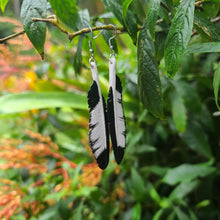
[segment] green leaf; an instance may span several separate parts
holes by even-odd
[[[77,46],[77,50],[74,58],[74,64],[73,62],[74,69],[76,74],[80,74],[81,73],[82,61],[82,46],[84,35],[80,35],[79,38]]]
[[[138,42],[138,80],[139,92],[140,98],[143,104],[147,109],[149,111],[156,117],[161,118],[163,118],[163,108],[162,97],[161,84],[159,75],[159,71],[156,59],[154,56],[155,51],[153,41],[149,32],[145,23],[145,25],[140,32]]]
[[[199,186],[200,182],[199,180],[192,180],[194,181],[187,182],[183,182],[176,187],[171,193],[169,196],[169,199],[173,200],[177,198],[179,199],[183,199],[185,197],[191,192]]]
[[[70,107],[78,109],[87,109],[87,106],[86,95],[72,93],[64,92],[38,92],[40,93],[34,92],[27,92],[29,93],[25,93],[17,94],[7,95],[0,97],[0,114],[6,114],[19,112],[26,111],[34,109],[52,108],[61,107]]]
[[[155,35],[155,55],[158,61],[160,61],[164,56],[164,51],[165,43],[167,35],[167,33],[163,32],[156,32]]]
[[[52,8],[59,19],[66,25],[74,30],[77,30],[77,25],[78,13],[76,4],[75,0],[67,0],[63,1],[57,0],[49,0],[52,7]]]
[[[136,44],[137,36],[137,23],[136,18],[132,11],[131,12],[128,8],[126,15],[126,17],[125,19],[126,23],[125,23],[122,15],[123,11],[122,7],[118,2],[117,0],[102,0],[103,3],[107,10],[111,11],[122,25],[126,28],[133,41],[134,44]]]
[[[178,207],[175,207],[175,211],[177,216],[179,220],[190,220],[189,216],[185,213]]]
[[[163,219],[161,218],[163,214],[165,211],[165,209],[159,209],[154,215],[152,220],[158,220]]]
[[[181,4],[179,6],[169,31],[165,46],[165,61],[166,69],[170,78],[173,78],[178,69],[179,65],[181,62],[184,53],[188,43],[190,39],[193,26],[194,8],[194,0],[183,0]]]
[[[185,52],[186,54],[189,53],[205,53],[220,52],[220,42],[208,42],[206,43],[199,43],[193,44],[188,47],[187,48]]]
[[[220,63],[219,63],[216,68],[214,74],[213,83],[214,93],[216,105],[220,111],[220,107],[218,102],[218,98],[220,83]]]
[[[44,46],[46,35],[46,23],[44,22],[34,22],[33,23],[32,18],[36,17],[37,18],[44,18],[46,15],[47,4],[47,0],[24,0],[21,9],[21,18],[23,25],[25,31],[29,39],[35,48],[44,60]]]
[[[9,0],[0,0],[0,6],[3,13],[4,13],[5,9],[6,6]]]
[[[202,201],[197,204],[196,203],[196,207],[197,209],[206,207],[210,205],[211,204],[210,200],[204,200]]]
[[[198,122],[194,121],[190,121],[187,123],[187,127],[185,132],[182,136],[181,134],[181,139],[187,144],[189,148],[208,158],[212,158],[213,154],[212,156],[211,148],[208,142],[208,139],[206,134],[203,130],[201,126]]]
[[[123,19],[125,24],[127,25],[126,20],[127,11],[129,7],[133,0],[126,0],[123,2],[122,9],[122,13]]]
[[[147,194],[147,192],[144,181],[140,174],[134,169],[136,168],[131,168],[131,178],[126,182],[129,190],[137,202],[138,201],[145,201]]]
[[[132,220],[141,220],[141,205],[142,204],[138,203],[133,207],[132,212]]]
[[[58,210],[58,206],[57,205],[53,205],[55,206],[52,206],[48,208],[43,212],[41,212],[40,217],[39,215],[38,219],[41,220],[56,219],[57,217],[58,216],[59,216]]]
[[[153,200],[158,204],[160,204],[161,199],[158,193],[154,187],[153,186],[150,190],[150,195]]]
[[[186,110],[185,106],[183,102],[183,100],[176,90],[175,90],[171,93],[170,98],[172,110],[172,113],[173,119],[175,123],[176,127],[179,132],[184,132],[186,127],[186,118],[187,120],[186,114]]]
[[[144,20],[145,22],[146,16],[145,10],[147,7],[147,3],[146,1],[138,0],[133,0],[132,5],[132,10],[133,12],[137,17],[141,24],[143,24]]]
[[[173,80],[172,83],[173,84],[175,85],[175,89],[177,90],[179,94],[183,99],[184,103],[188,109],[190,111],[194,113],[201,113],[202,107],[201,101],[199,96],[192,84],[187,83],[181,80]]]
[[[162,0],[150,0],[150,1],[147,14],[147,25],[153,39],[155,40],[155,27],[157,22],[160,6],[160,1]]]
[[[77,24],[76,22],[77,29],[80,29],[78,30],[85,28],[92,26],[91,25],[89,13],[88,9],[83,9],[85,10],[81,10],[78,12],[77,19]]]
[[[211,0],[209,1],[204,1],[202,5],[203,11],[204,14],[209,18],[213,18],[217,16],[220,6],[219,2],[220,3],[218,0]]]
[[[195,164],[197,165],[189,164],[183,164],[177,167],[169,169],[164,178],[163,179],[164,182],[170,185],[174,185],[180,182],[183,183],[181,182],[187,183],[199,177],[205,177],[212,174],[212,173],[216,172],[216,168],[214,167],[209,166],[207,163],[203,163],[201,164]]]
[[[205,17],[201,15],[202,14],[196,11],[195,13],[194,22],[196,28],[198,32],[202,34],[202,36],[205,36],[208,40],[215,41],[220,41],[220,30],[218,26],[214,24],[206,18]]]

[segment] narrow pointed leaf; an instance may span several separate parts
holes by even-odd
[[[147,14],[147,22],[149,30],[153,39],[155,39],[155,27],[157,22],[160,6],[160,1],[162,0],[150,0],[150,1]]]
[[[4,13],[5,9],[6,6],[9,0],[0,0],[0,6],[3,13]]]
[[[80,74],[81,73],[82,63],[82,45],[84,37],[84,35],[80,35],[79,38],[77,46],[77,50],[75,55],[74,60],[73,66],[76,74]]]
[[[219,63],[216,68],[215,72],[214,73],[213,83],[214,93],[216,105],[220,111],[219,101],[218,103],[218,98],[220,83],[220,63]]]
[[[182,199],[195,189],[200,183],[200,181],[198,180],[195,180],[191,181],[183,182],[176,187],[171,193],[169,196],[169,199],[174,200],[177,198]]]
[[[54,108],[59,107],[70,107],[78,109],[88,109],[87,105],[86,96],[82,94],[78,94],[65,92],[27,92],[29,93],[25,93],[17,94],[7,95],[0,97],[0,114],[5,114],[21,112],[30,110],[35,109]]]
[[[126,17],[127,11],[129,7],[133,0],[126,0],[123,2],[122,9],[123,10],[122,13],[123,19],[126,24]]]
[[[212,158],[213,155],[212,154],[211,148],[209,144],[207,135],[206,134],[199,123],[194,121],[190,121],[187,123],[187,127],[185,132],[181,137],[183,141],[187,144],[189,148],[206,157],[207,158]]]
[[[174,168],[170,168],[164,177],[163,181],[168,184],[173,185],[174,185],[180,182],[189,182],[200,177],[204,177],[209,175],[215,172],[217,168],[207,165],[207,163],[202,163],[204,164],[183,164],[179,166]]]
[[[193,44],[188,47],[187,48],[185,52],[185,54],[190,53],[205,53],[220,52],[220,42],[208,42],[206,43],[199,43]]]
[[[166,69],[170,78],[173,78],[175,75],[181,62],[182,58],[188,43],[190,39],[193,26],[194,10],[194,0],[183,0],[181,4],[179,6],[175,16],[172,22],[168,35],[165,46],[165,59]]]
[[[132,220],[141,220],[141,210],[142,212],[141,204],[139,203],[135,203],[137,204],[133,207],[132,212]]]
[[[149,111],[156,117],[161,118],[163,118],[163,108],[162,97],[161,84],[159,75],[159,71],[156,59],[154,56],[155,51],[153,41],[150,34],[148,29],[147,28],[146,23],[145,25],[140,32],[138,42],[138,80],[139,92],[140,98],[143,104],[147,109]]]
[[[21,18],[23,25],[25,31],[29,39],[35,48],[44,60],[44,46],[46,35],[46,23],[44,22],[34,22],[33,23],[32,18],[46,18],[47,0],[24,0],[21,9]]]

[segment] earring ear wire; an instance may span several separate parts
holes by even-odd
[[[113,27],[115,31],[115,34],[111,37],[110,37],[108,41],[110,49],[110,57],[113,56],[115,56],[115,52],[112,43],[111,45],[111,40],[113,40],[117,35],[117,30],[115,25],[111,24],[108,24]]]
[[[91,58],[89,60],[90,64],[92,61],[95,61],[94,54],[94,50],[92,48],[92,41],[96,39],[101,35],[103,30],[101,30],[99,34],[95,36],[94,37],[93,31],[91,27],[89,27],[91,32],[91,40],[89,40],[89,49],[90,47],[89,51],[91,55]]]

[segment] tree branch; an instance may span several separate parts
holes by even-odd
[[[49,17],[44,19],[40,18],[33,18],[31,19],[35,22],[43,22],[50,23],[58,28],[59,30],[67,35],[70,41],[71,41],[77,36],[83,34],[90,33],[91,31],[89,27],[75,32],[73,33],[71,33],[60,25],[58,20],[55,15],[53,15]],[[21,31],[3,38],[1,39],[0,40],[0,44],[3,43],[8,40],[16,37],[25,33],[24,29],[23,31],[22,29]],[[110,25],[106,25],[102,26],[97,26],[92,28],[92,31],[96,31],[104,29],[107,30],[114,30],[114,27]],[[122,33],[128,31],[123,27],[116,27],[117,32]],[[211,20],[212,23],[216,23],[216,22],[220,21],[220,16],[217,17]],[[198,1],[197,3],[196,1],[196,6],[198,6],[204,1]],[[163,22],[163,19],[159,19],[157,22],[157,24],[159,24]],[[197,33],[195,30],[192,34],[192,36],[196,35]],[[141,28],[139,25],[138,30],[142,29]],[[165,7],[164,4],[163,7]]]
[[[200,7],[200,5],[205,1],[203,0],[199,0],[201,1],[197,1],[195,4],[195,7]]]
[[[73,33],[71,33],[68,35],[70,40],[70,41],[75,37],[82,34],[89,33],[91,32],[90,28],[85,28],[83,29]],[[99,26],[93,27],[91,28],[93,32],[94,31],[103,30],[103,29],[108,30],[115,30],[115,28],[113,26],[109,25],[105,25],[103,26]],[[120,33],[125,32],[126,32],[126,29],[123,27],[116,27],[117,32],[119,31]]]
[[[56,16],[51,16],[48,18],[44,18],[46,19],[40,18],[32,18],[32,21],[37,22],[43,22],[50,23],[57,27],[60,31],[68,35],[69,35],[69,32],[60,25],[58,20],[57,20]]]
[[[31,19],[35,22],[45,22],[50,23],[57,27],[59,29],[64,33],[68,35],[69,40],[72,41],[73,38],[77,36],[82,34],[89,33],[91,32],[90,28],[85,28],[80,30],[73,33],[68,32],[67,30],[60,26],[60,25],[57,19],[56,18],[50,19],[52,18],[46,19],[37,18],[33,18]],[[93,26],[92,31],[96,31],[104,29],[109,30],[114,30],[114,27],[110,25],[103,25],[105,26],[100,26],[94,27]],[[116,30],[121,32],[125,32],[127,30],[122,27],[116,27]]]
[[[0,39],[0,44],[3,43],[8,40],[16,37],[25,33],[25,31],[23,30],[21,31],[16,33],[8,36]]]

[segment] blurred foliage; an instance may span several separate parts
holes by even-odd
[[[118,35],[116,39],[118,51],[117,60],[117,72],[122,81],[124,106],[127,128],[127,144],[124,158],[120,166],[116,165],[111,152],[108,169],[102,171],[98,168],[88,144],[88,111],[85,98],[92,81],[89,65],[88,35],[68,42],[67,36],[49,24],[45,46],[45,60],[41,62],[26,35],[14,38],[0,45],[0,110],[7,109],[0,116],[0,219],[22,220],[27,219],[35,220],[62,219],[78,220],[82,219],[159,220],[157,219],[180,220],[189,219],[214,220],[220,218],[220,164],[219,141],[220,121],[219,112],[216,106],[213,87],[213,77],[215,73],[215,93],[218,93],[219,80],[219,53],[210,51],[210,53],[185,53],[177,74],[173,80],[168,77],[163,56],[166,38],[170,22],[178,7],[180,1],[164,1],[171,13],[160,7],[159,18],[163,18],[163,22],[152,30],[155,40],[146,45],[150,47],[153,42],[155,50],[163,97],[164,120],[157,119],[143,107],[140,101],[138,90],[137,61],[137,47],[132,43],[135,41],[134,32]],[[93,44],[99,72],[99,79],[104,96],[107,97],[108,89],[108,68],[109,48],[104,38],[100,37]],[[115,12],[123,24],[126,17],[122,16],[123,2],[129,2],[129,7],[124,9],[142,25],[146,16],[149,1],[140,0],[126,1],[113,1],[122,6]],[[0,28],[2,37],[22,29],[22,23],[12,18],[0,17]],[[198,20],[199,15],[194,26],[198,32],[191,37],[190,44],[207,42],[207,33],[202,33],[205,29]],[[97,15],[90,21],[95,25],[99,22],[120,24],[111,12],[98,15],[94,12],[90,12]],[[203,23],[219,14],[211,10],[216,1],[207,1],[204,8]],[[40,91],[49,100],[40,106],[37,98]],[[72,106],[68,97],[62,97],[72,93],[74,98]],[[98,10],[104,12],[104,6],[99,1]],[[75,1],[87,8],[91,7],[84,2]],[[47,97],[58,93],[62,94],[56,98]],[[219,22],[213,27],[219,29]],[[110,1],[105,1],[111,9]],[[6,7],[6,12],[11,9]]]

